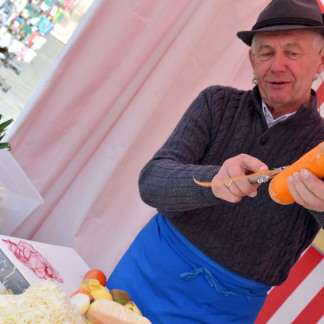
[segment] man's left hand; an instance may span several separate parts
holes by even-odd
[[[288,187],[291,194],[297,203],[301,205],[310,210],[320,212],[324,212],[324,182],[308,170],[304,169],[299,172],[295,172],[293,175],[288,178]]]

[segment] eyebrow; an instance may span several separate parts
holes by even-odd
[[[288,48],[295,48],[302,49],[302,48],[299,43],[294,42],[292,43],[288,43],[286,44],[282,47],[283,49]],[[269,45],[265,44],[266,45],[261,45],[257,48],[257,52],[258,52],[265,49],[273,49],[273,47]]]

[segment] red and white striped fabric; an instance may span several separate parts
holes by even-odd
[[[324,324],[324,253],[318,249],[315,245],[311,245],[306,251],[292,269],[288,278],[281,286],[276,287],[271,290],[264,306],[254,324]]]

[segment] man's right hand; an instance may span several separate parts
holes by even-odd
[[[268,170],[267,165],[255,158],[246,154],[241,154],[225,161],[218,173],[214,177],[212,181],[215,182],[221,181],[246,175],[247,174]],[[244,196],[255,197],[257,194],[257,189],[261,184],[251,184],[247,178],[245,178],[220,185],[212,186],[212,190],[214,195],[218,198],[234,203],[239,202]]]

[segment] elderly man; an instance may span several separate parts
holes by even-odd
[[[324,224],[324,182],[307,170],[301,170],[288,179],[289,189],[296,203],[284,206],[276,203],[269,197],[268,184],[255,184],[243,179],[208,188],[199,186],[193,181],[193,177],[202,181],[222,181],[255,172],[292,164],[308,151],[324,140],[324,122],[317,109],[317,95],[311,88],[313,79],[324,70],[323,41],[324,27],[322,13],[316,0],[273,0],[260,14],[252,30],[239,32],[238,37],[251,47],[250,58],[254,74],[255,87],[249,91],[242,91],[230,87],[212,86],[201,92],[188,109],[174,131],[166,142],[142,170],[139,181],[141,197],[148,204],[157,208],[158,213],[139,234],[117,266],[106,284],[109,289],[116,288],[127,290],[142,311],[154,324],[161,323],[253,323],[265,301],[269,289],[284,282],[291,268]]]

